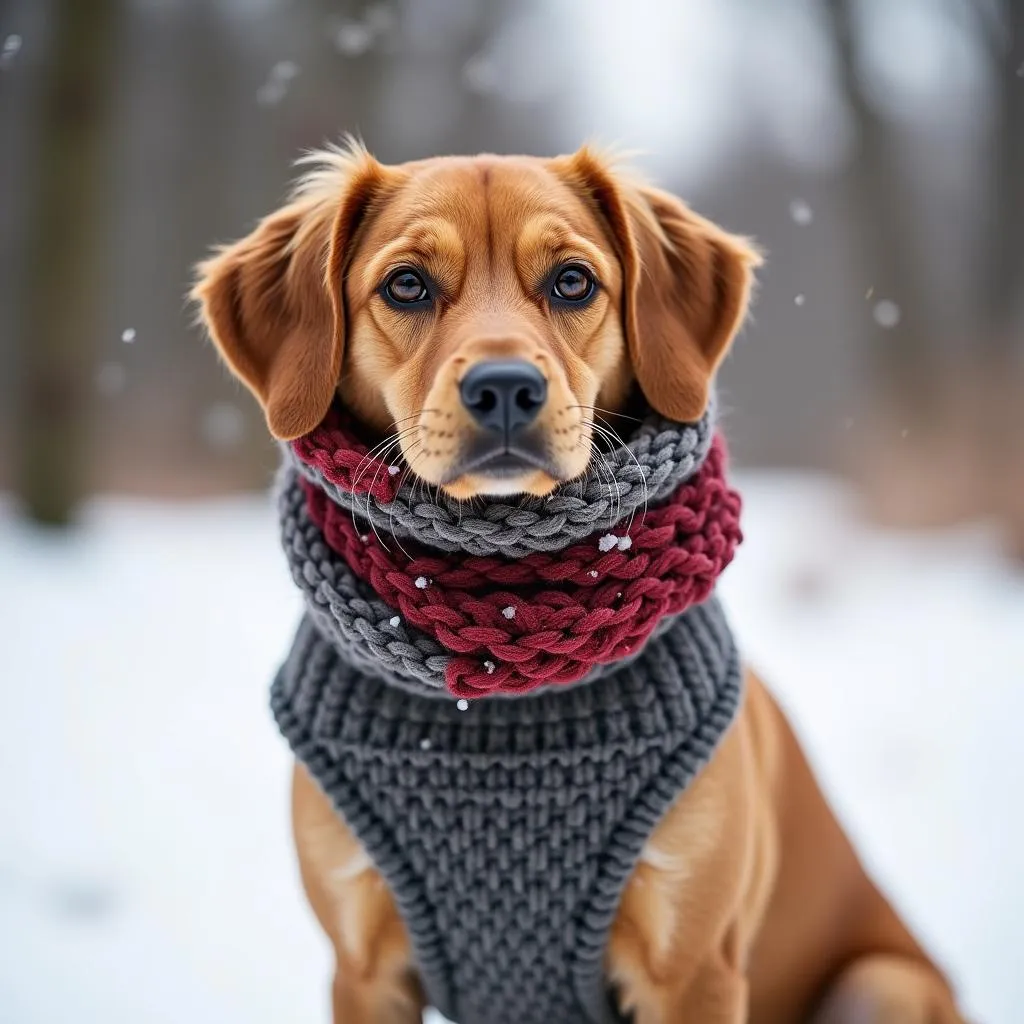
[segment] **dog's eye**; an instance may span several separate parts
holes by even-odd
[[[552,298],[575,303],[581,302],[591,297],[595,288],[595,282],[592,276],[584,267],[577,265],[569,265],[558,271],[552,286]]]
[[[429,292],[423,279],[418,273],[406,268],[394,272],[385,283],[384,290],[386,297],[396,304],[405,305],[419,303],[429,298]]]

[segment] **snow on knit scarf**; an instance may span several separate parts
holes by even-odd
[[[714,436],[714,405],[697,424],[679,424],[650,413],[622,446],[546,498],[491,499],[462,502],[425,489],[365,447],[336,408],[315,431],[287,446],[278,490],[282,535],[294,578],[320,631],[357,667],[413,691],[466,698],[514,694],[596,678],[640,654],[646,643],[686,610],[706,600],[739,541],[739,497],[726,483],[724,442]]]

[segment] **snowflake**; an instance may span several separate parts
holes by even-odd
[[[601,552],[608,552],[615,548],[618,544],[619,538],[614,535],[609,533],[601,537],[598,542],[598,547]]]
[[[388,471],[391,476],[397,475],[400,471],[400,467],[396,465],[391,465],[388,467]]]
[[[245,438],[245,417],[238,407],[228,402],[215,402],[203,414],[201,424],[201,433],[206,443],[212,448],[224,451],[234,448],[241,444]]]
[[[396,627],[400,625],[400,617],[396,615],[392,617],[389,621],[391,626]]]
[[[877,324],[883,328],[888,329],[894,328],[899,324],[902,314],[900,307],[894,302],[890,300],[882,300],[875,304],[873,311],[873,316]]]
[[[510,605],[502,609],[502,614],[508,621],[514,618],[516,614],[516,610],[514,606]]]
[[[421,740],[420,745],[421,749],[425,751],[429,750],[431,747],[431,742],[429,738],[425,738]]]
[[[805,306],[806,300],[806,295],[802,294],[797,294],[794,298],[794,303],[799,307]]]
[[[808,203],[801,199],[794,199],[790,204],[789,208],[790,216],[795,223],[801,226],[806,226],[812,223],[813,219],[813,211]]]
[[[596,579],[599,575],[597,571],[596,570],[592,570],[587,574],[591,577]]]
[[[265,106],[271,106],[281,102],[288,90],[289,84],[300,73],[300,68],[295,62],[285,60],[277,63],[272,67],[267,81],[258,89],[256,97],[258,103]]]
[[[424,576],[418,576],[414,581],[416,588],[423,590],[427,589],[430,583],[430,580]]]
[[[459,711],[464,711],[468,710],[469,705],[468,700],[464,699],[459,699],[456,705]]]
[[[370,26],[357,22],[346,22],[338,27],[334,35],[334,44],[339,53],[347,57],[355,57],[360,56],[369,50],[373,42],[373,32]]]
[[[4,40],[0,54],[0,68],[6,68],[12,63],[22,47],[22,36],[15,34],[11,34]]]
[[[488,675],[489,674],[493,674],[496,667],[493,661],[488,660],[484,662],[484,667]]]
[[[122,331],[121,337],[122,343],[130,344],[134,342],[136,338],[136,330],[133,328],[127,328]]]

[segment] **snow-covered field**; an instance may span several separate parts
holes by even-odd
[[[105,501],[91,507],[80,530],[60,538],[15,523],[9,506],[0,505],[0,883],[0,1021],[11,1024],[269,1024],[327,1021],[328,951],[303,902],[291,853],[287,801],[289,759],[266,710],[266,683],[297,619],[298,604],[279,553],[268,501],[243,499],[180,507]],[[980,1024],[1020,1021],[1024,994],[1024,581],[998,559],[996,540],[981,527],[914,538],[859,527],[842,489],[822,479],[768,474],[745,477],[747,539],[722,588],[744,646],[789,709],[831,796],[873,870],[956,978]]]

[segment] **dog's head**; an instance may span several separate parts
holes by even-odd
[[[414,474],[462,499],[481,494],[546,493],[585,470],[600,416],[620,410],[636,383],[653,409],[678,421],[696,420],[706,407],[711,379],[743,319],[758,256],[748,241],[725,232],[667,194],[624,178],[590,148],[556,159],[490,156],[441,158],[387,167],[356,146],[321,154],[288,205],[263,220],[250,235],[201,264],[194,295],[224,360],[262,403],[271,433],[282,440],[298,437],[318,425],[336,395],[368,429],[395,442]]]

